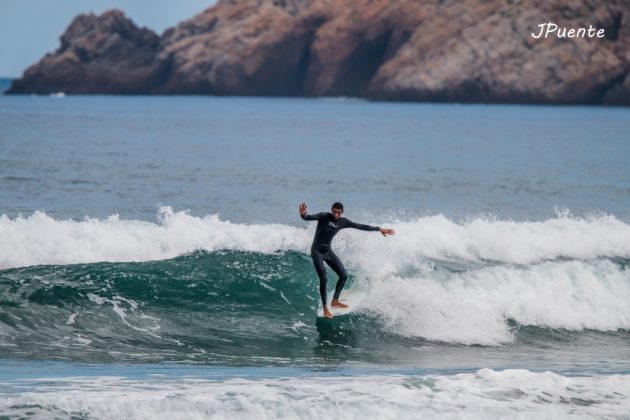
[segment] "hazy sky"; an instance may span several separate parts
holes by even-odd
[[[21,75],[26,68],[40,59],[46,53],[56,49],[60,46],[59,38],[76,15],[88,12],[101,13],[108,9],[119,8],[139,26],[146,26],[160,34],[166,29],[214,4],[216,0],[0,0],[0,77],[16,77]]]

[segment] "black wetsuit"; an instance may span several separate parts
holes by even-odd
[[[379,231],[380,227],[373,226],[355,223],[344,217],[336,221],[330,212],[324,212],[311,215],[304,215],[300,217],[305,220],[317,220],[318,222],[313,242],[311,248],[311,256],[320,281],[319,287],[322,304],[326,306],[327,284],[327,276],[324,261],[328,264],[339,277],[335,288],[334,299],[338,299],[347,279],[347,274],[343,265],[339,259],[331,249],[331,243],[333,238],[341,229],[352,228],[367,231]]]

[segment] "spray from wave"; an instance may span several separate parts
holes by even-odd
[[[615,331],[619,329],[630,329],[630,308],[627,303],[630,296],[630,270],[608,260],[584,261],[556,261],[521,267],[509,265],[490,266],[458,272],[453,272],[438,266],[419,274],[391,276],[371,282],[370,294],[364,306],[380,317],[389,330],[408,337],[421,337],[433,340],[471,344],[498,345],[512,342],[517,339],[512,321],[518,325],[578,331],[589,329],[601,331]]]
[[[105,219],[57,220],[39,211],[28,217],[9,218],[5,215],[0,216],[0,268],[6,268],[46,264],[67,264],[109,261],[143,261],[169,259],[196,250],[214,251],[224,249],[270,253],[280,250],[308,252],[314,228],[312,223],[303,228],[280,224],[238,224],[222,220],[216,214],[197,218],[184,211],[175,212],[168,206],[159,209],[157,223],[134,220],[121,220],[116,214]],[[444,260],[487,261],[526,264],[561,258],[578,259],[591,259],[601,257],[630,257],[630,226],[612,216],[604,215],[591,218],[573,218],[567,215],[543,221],[525,222],[478,219],[460,223],[439,215],[391,223],[398,233],[396,237],[383,242],[379,235],[367,235],[362,232],[345,231],[335,239],[335,247],[352,260],[361,261],[366,271],[385,273],[405,262],[426,258]]]

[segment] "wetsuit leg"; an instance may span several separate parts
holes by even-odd
[[[339,299],[340,294],[346,282],[348,276],[346,271],[342,263],[336,255],[331,249],[327,254],[324,259],[327,263],[339,277],[335,289],[334,295],[334,299]]]
[[[319,252],[314,249],[311,251],[311,255],[317,273],[319,277],[319,288],[321,300],[323,305],[326,306],[327,290],[327,275],[326,270],[324,264],[324,259],[323,255]]]

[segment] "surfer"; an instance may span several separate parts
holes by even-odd
[[[319,289],[323,307],[323,312],[325,317],[330,318],[334,317],[327,307],[327,275],[324,263],[325,261],[339,277],[335,289],[334,295],[331,304],[332,307],[345,308],[349,306],[339,301],[340,294],[344,286],[347,279],[347,274],[343,265],[331,248],[331,243],[333,238],[339,230],[346,228],[352,228],[367,231],[379,231],[383,236],[392,235],[396,232],[392,229],[389,229],[373,226],[355,223],[344,217],[342,217],[344,209],[342,203],[334,202],[330,212],[323,212],[312,215],[307,214],[307,208],[306,203],[299,204],[299,211],[300,215],[303,220],[317,220],[318,222],[315,234],[311,248],[311,255],[316,270],[319,277]]]

